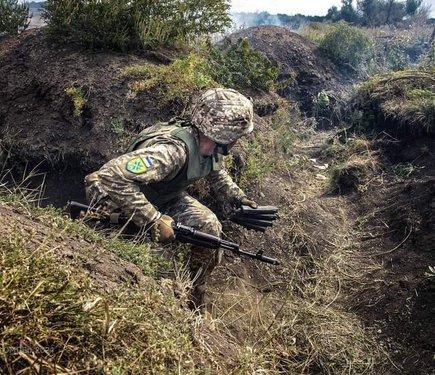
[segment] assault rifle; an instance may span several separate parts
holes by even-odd
[[[212,249],[221,249],[230,251],[239,256],[243,256],[273,265],[279,265],[279,260],[265,256],[263,251],[261,249],[256,253],[252,253],[241,250],[238,244],[220,238],[197,230],[193,228],[174,222],[173,224],[173,228],[176,240],[181,242]],[[109,216],[101,213],[98,209],[72,201],[68,203],[68,210],[72,219],[77,219],[83,216],[83,214],[89,212],[98,215],[100,220],[109,222],[113,222]],[[117,218],[117,222],[121,224],[129,222],[127,217],[121,215]]]

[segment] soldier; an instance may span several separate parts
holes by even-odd
[[[220,236],[222,228],[221,224],[214,213],[185,192],[187,187],[197,180],[206,177],[217,199],[228,201],[235,206],[246,205],[256,208],[257,204],[246,197],[244,193],[232,180],[228,173],[221,168],[220,155],[225,155],[238,139],[252,132],[253,128],[253,106],[250,100],[235,90],[218,88],[207,90],[199,95],[192,108],[189,120],[176,118],[167,123],[159,123],[142,131],[125,154],[106,163],[100,170],[89,175],[85,179],[87,196],[90,204],[104,210],[109,213],[122,212],[128,215],[137,226],[149,228],[152,239],[157,242],[166,243],[175,239],[172,224],[173,220],[213,235]],[[203,306],[206,279],[221,260],[222,252],[192,246],[189,264],[193,287],[191,298],[192,307],[199,308]]]

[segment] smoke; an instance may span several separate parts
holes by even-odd
[[[231,13],[231,17],[237,29],[241,29],[256,26],[265,25],[284,26],[278,15],[270,14],[267,12],[258,12],[254,13],[240,12]]]

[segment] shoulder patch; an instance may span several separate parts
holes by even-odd
[[[128,161],[126,165],[126,170],[132,173],[137,174],[142,174],[146,172],[153,164],[152,158],[148,157],[137,157]]]

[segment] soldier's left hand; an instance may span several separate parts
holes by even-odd
[[[255,209],[258,208],[258,204],[253,200],[246,197],[245,197],[240,200],[240,205],[243,205],[248,206]]]

